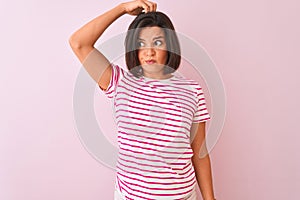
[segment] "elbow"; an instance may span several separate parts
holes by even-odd
[[[75,50],[77,49],[78,50],[82,48],[82,46],[79,40],[75,38],[77,37],[73,34],[74,35],[72,35],[69,37],[69,41],[68,41],[71,48]]]
[[[72,49],[80,49],[80,45],[81,46],[79,42],[77,41],[76,40],[73,35],[69,38],[69,44]]]
[[[92,51],[94,47],[89,45],[84,44],[80,37],[77,36],[76,33],[70,36],[68,41],[70,46],[72,50],[80,61],[83,62],[86,58],[89,53],[90,52]]]

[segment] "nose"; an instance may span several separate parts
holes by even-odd
[[[148,56],[153,56],[155,53],[155,51],[153,47],[150,47],[145,49],[145,54]]]

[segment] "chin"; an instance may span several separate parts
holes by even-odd
[[[162,70],[163,70],[164,67],[161,65],[144,65],[142,66],[143,70],[151,72],[158,72]]]

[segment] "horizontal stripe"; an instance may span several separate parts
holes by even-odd
[[[171,78],[167,80],[147,80],[143,78],[137,78],[117,65],[112,64],[112,74],[107,90],[103,92],[106,96],[114,101],[114,111],[118,134],[117,138],[119,150],[117,163],[116,186],[127,199],[156,199],[159,197],[168,197],[171,199],[183,199],[193,190],[196,183],[196,178],[194,168],[191,159],[194,154],[190,144],[190,132],[192,123],[204,122],[211,119],[208,111],[206,105],[205,97],[201,86],[196,81],[175,75]]]
[[[157,141],[167,143],[173,142],[172,143],[184,144],[188,145],[191,143],[183,141],[181,140],[182,141],[169,140],[165,140],[160,138],[146,137],[145,136],[131,133],[121,132],[121,131],[118,133],[122,134],[127,135],[132,138],[138,138],[151,140],[153,143],[153,141]]]
[[[128,148],[126,149],[121,147],[120,149],[122,149],[122,150],[130,152],[139,154],[143,154],[145,156],[152,156],[156,157],[161,158],[167,161],[167,159],[170,160],[175,160],[173,159],[180,160],[188,160],[191,158],[189,157],[183,157],[185,158],[180,157],[168,156],[163,156],[160,154],[146,153],[148,152],[144,150],[150,150],[159,152],[159,151],[155,149],[142,147],[138,148],[137,147],[139,146],[123,143],[124,142],[120,142],[123,146],[127,146]],[[140,151],[138,151],[132,150],[132,149],[136,149]],[[131,148],[131,147],[135,147],[136,148]],[[181,163],[184,164],[186,163]]]
[[[118,110],[116,110],[116,113],[121,112],[126,110],[122,109],[122,108],[126,107],[127,108],[131,108],[139,110],[141,112],[138,114],[142,114],[143,110],[145,112],[149,112],[153,110],[149,109],[146,109],[142,107],[135,106],[122,103],[118,103],[120,104],[116,104],[116,107],[118,107]],[[190,115],[188,114],[190,113],[183,111],[178,112],[178,114],[175,112],[171,112],[167,111],[163,112],[159,111],[154,111],[157,113],[162,113],[168,115],[173,115],[173,117],[181,117],[186,119],[187,121],[189,118],[182,114]],[[130,113],[128,110],[127,111]]]

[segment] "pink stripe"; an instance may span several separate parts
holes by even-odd
[[[178,168],[172,167],[172,169],[177,170],[184,170],[188,167],[191,167],[192,166],[192,162],[189,162],[186,166],[182,168]],[[190,170],[193,168],[188,169]]]
[[[116,173],[127,178],[131,180],[139,181],[144,183],[153,184],[167,185],[171,185],[175,183],[177,184],[181,184],[190,183],[195,177],[196,176],[192,176],[192,178],[190,178],[192,174],[193,175],[195,175],[195,173],[190,173],[187,177],[186,175],[185,179],[189,178],[191,179],[190,180],[183,181],[179,181],[183,179],[182,178],[176,177],[165,177],[159,176],[157,177],[153,176],[149,176],[138,173],[128,171],[124,169],[120,168],[117,168],[129,175],[130,174],[136,175],[144,178],[145,179],[154,179],[163,180],[167,180],[171,181],[169,183],[165,182],[160,182],[162,181],[157,182],[153,181],[146,181],[135,178],[131,177],[133,176],[128,176],[123,174],[119,171]],[[174,181],[174,179],[180,180],[178,181]]]
[[[179,190],[188,188],[192,186],[196,183],[195,180],[191,183],[188,185],[183,186],[179,187],[169,188],[162,188],[148,187],[133,183],[128,182],[124,180],[125,183],[139,187],[151,190],[157,190],[161,191],[170,190]],[[174,196],[179,194],[177,193],[178,194],[158,194],[148,193],[144,193],[147,194],[157,195],[160,196],[169,195]],[[181,194],[183,193],[178,193],[180,194]],[[157,183],[152,183],[155,184]]]
[[[187,164],[185,163],[179,163],[175,162],[177,163],[169,163],[173,165],[176,165],[183,166],[181,165],[185,166]]]
[[[203,106],[207,105],[204,103],[202,103],[200,104],[201,99],[200,101],[199,99],[198,105],[197,103],[198,107]]]
[[[184,146],[186,147],[171,146],[165,145],[161,145],[149,142],[145,142],[133,139],[126,138],[119,135],[118,138],[120,138],[124,140],[131,141],[144,144],[148,144],[153,146],[164,147],[172,149],[172,148],[177,149],[188,149],[188,147]],[[178,154],[178,152],[163,151],[159,151],[159,152],[166,153],[174,154]],[[181,154],[194,154],[191,152],[184,152]]]
[[[195,117],[206,116],[208,116],[208,113],[203,113],[205,114],[196,114]]]
[[[161,124],[163,125],[171,128],[172,127],[178,128],[182,128],[186,130],[186,131],[190,131],[191,130],[184,126],[175,125],[168,123],[162,122],[151,120],[144,119],[136,117],[131,116],[130,119],[135,119],[140,121],[149,122],[157,124]],[[125,117],[125,118],[129,116],[127,115],[119,115],[115,118],[117,119],[121,117]],[[123,123],[122,122],[126,124],[128,123],[127,121],[119,120],[119,123]],[[163,118],[167,120],[173,121],[172,119],[168,118]],[[160,130],[160,127],[152,127],[155,128],[159,128]],[[149,127],[151,126],[146,126]],[[141,123],[140,125],[142,125]]]
[[[173,90],[169,90],[172,92],[170,93],[165,91],[153,91],[153,89],[151,90],[145,90],[139,87],[135,87],[127,84],[128,85],[122,86],[124,85],[120,85],[120,88],[124,88],[126,92],[127,91],[131,92],[135,94],[139,94],[144,96],[151,97],[157,99],[161,99],[173,97],[175,94]],[[143,91],[146,93],[142,93],[138,91]],[[130,90],[129,88],[134,88]],[[128,94],[124,92],[124,93],[128,95]],[[166,96],[161,96],[164,95]],[[154,95],[151,95],[152,94]],[[157,95],[158,94],[160,95]]]
[[[126,153],[119,152],[119,154],[127,157],[131,157],[141,160],[145,160],[150,161],[154,163],[160,163],[167,164],[161,160],[157,160],[144,158],[133,156],[129,154],[124,154]]]
[[[181,122],[186,124],[188,125],[190,124],[186,121],[179,120],[167,117],[161,117],[156,115],[152,115],[138,112],[130,111],[122,109],[118,109],[120,110],[117,110],[117,112],[126,112],[138,115],[142,115],[148,117],[157,118],[164,120],[169,120],[175,122]],[[116,117],[120,117],[122,116],[124,117],[124,115],[119,115]],[[137,117],[130,117],[132,118],[136,118]],[[125,117],[128,117],[127,114]],[[140,118],[137,118],[138,119],[140,120]],[[150,120],[151,122],[153,121],[151,120]],[[143,120],[142,118],[141,120]]]
[[[178,131],[165,128],[150,126],[137,123],[129,122],[121,121],[117,121],[119,122],[118,124],[119,127],[121,127],[121,125],[119,125],[119,123],[123,123],[127,125],[129,124],[134,125],[136,125],[142,127],[152,128],[154,129],[166,131],[174,133],[183,133],[186,137],[182,137],[184,138],[188,138],[188,136],[186,134],[186,132]],[[175,137],[181,137],[179,136],[175,135],[177,136]]]
[[[203,118],[205,119],[201,119],[193,121],[193,123],[195,123],[205,121],[211,119],[209,118]]]
[[[123,166],[128,168],[135,169],[139,171],[148,172],[162,174],[172,174],[172,175],[176,174],[175,172],[173,173],[166,171],[156,171],[146,170],[136,167],[128,165],[126,165],[122,163],[121,164],[118,160],[119,167],[122,168],[119,166]]]
[[[143,133],[148,133],[152,135],[153,135],[153,132],[147,131],[144,130],[131,128],[123,126],[120,125],[119,128],[127,129],[128,130],[132,130]],[[176,138],[181,138],[185,139],[188,137],[177,136],[179,135],[173,136],[175,135],[170,135],[159,133],[155,133],[155,135],[167,137]]]
[[[121,149],[127,151],[134,152],[132,153],[137,153],[145,155],[154,156],[159,157],[164,159],[168,159],[175,160],[173,159],[180,160],[189,160],[190,158],[191,157],[186,158],[176,157],[170,157],[160,156],[155,154],[151,154],[144,152],[140,152],[128,149],[120,148]],[[121,144],[125,146],[136,147],[138,149],[146,150],[150,150],[157,151],[156,149],[148,148],[146,148],[134,145],[126,144],[127,143],[120,142]]]
[[[168,143],[170,142],[175,143],[182,144],[186,144],[190,145],[190,144],[189,142],[181,141],[166,140],[162,139],[155,138],[149,137],[144,137],[143,135],[139,135],[130,133],[126,133],[126,132],[119,131],[119,133],[129,136],[133,136],[142,138],[151,140],[155,140]]]
[[[128,162],[133,163],[138,165],[147,166],[155,167],[160,168],[165,168],[171,170],[173,169],[174,170],[180,170],[184,171],[187,167],[191,167],[188,170],[182,173],[176,172],[172,172],[166,171],[168,172],[156,171],[144,170],[140,168],[126,165],[122,163],[121,164],[118,159],[117,163],[120,165],[124,166],[128,168],[136,169],[140,171],[155,172],[155,173],[166,174],[174,174],[185,175],[189,173],[192,169],[191,164],[186,165],[184,168],[180,169],[181,168],[176,168],[172,167],[172,169],[170,167],[162,166],[158,166],[145,164],[132,161],[127,160],[122,158],[118,158],[121,160],[125,162]],[[120,166],[118,167],[121,169],[123,169]],[[131,157],[133,156],[128,156]]]
[[[183,176],[181,175],[185,175],[189,173],[190,173],[193,168],[191,167],[186,171],[181,173],[177,172],[177,174]],[[183,169],[187,168],[185,167],[182,169],[178,169],[182,171],[183,171]],[[175,170],[175,168],[172,169]],[[186,165],[189,166],[191,165]]]
[[[133,194],[126,189],[125,188],[125,187],[129,188],[126,184],[125,182],[124,184],[124,182],[120,180],[121,184],[125,186],[123,189],[125,192],[126,190],[126,193],[130,194],[128,195],[137,196]],[[135,200],[131,198],[124,194],[126,200],[130,199],[131,200]],[[141,198],[143,198],[142,196]]]
[[[133,163],[138,165],[147,166],[158,168],[169,169],[171,168],[167,166],[165,166],[152,165],[148,164],[140,163],[124,159],[120,157],[119,158],[119,159],[124,161],[127,162]],[[173,172],[159,172],[162,173],[167,173],[176,174],[175,172],[171,173]],[[129,155],[123,154],[121,155],[125,155],[127,157],[134,157]],[[136,158],[137,158],[139,157],[135,157]],[[146,159],[141,159],[144,160]],[[119,162],[118,160],[117,162]]]
[[[120,88],[124,88],[125,90],[135,94],[140,94],[140,95],[154,98],[159,99],[169,98],[175,96],[176,96],[176,98],[180,100],[189,102],[190,103],[194,104],[196,103],[194,100],[194,103],[189,101],[190,99],[191,94],[187,95],[181,94],[182,92],[182,87],[181,90],[168,89],[170,90],[165,89],[162,92],[158,91],[148,90],[142,89],[139,84],[138,87],[136,87],[126,83],[126,81],[123,82],[127,85],[120,85]],[[168,96],[167,96],[159,97],[161,96],[156,94],[166,95],[170,95]],[[146,92],[144,93],[138,92],[140,91]],[[128,94],[124,92],[124,94],[128,95]],[[186,97],[184,98],[178,98],[180,97]],[[134,89],[129,89],[129,88],[133,88]],[[179,93],[180,91],[180,95]],[[152,94],[154,95],[151,95]]]
[[[114,87],[115,83],[116,75],[115,69],[116,70],[115,66],[110,66],[108,67],[112,67],[112,73],[111,77],[110,84],[107,89],[105,93],[105,94],[109,95],[114,91],[110,91],[113,85]]]
[[[122,105],[127,107],[139,109],[149,111],[149,109],[145,109],[144,107],[138,107],[122,103],[118,103],[120,104],[116,104],[116,107],[122,106]],[[181,115],[168,112],[155,111],[158,113],[164,113],[172,115],[181,117],[181,116],[189,120],[190,119],[186,117]],[[182,113],[183,113],[187,115],[192,116],[190,113],[182,111],[179,112]],[[143,105],[142,103],[139,104]],[[118,110],[117,111],[118,113]]]
[[[145,100],[155,103],[159,104],[172,105],[171,103],[162,102],[148,99],[147,98],[135,97],[134,97],[135,99],[140,100]],[[125,98],[121,98],[119,99],[124,99],[130,102],[132,101],[133,102],[135,101]],[[119,94],[124,94],[128,96],[131,96],[129,95],[125,92],[119,92]],[[157,105],[149,104],[147,105],[155,106]],[[141,103],[140,101],[139,103]]]
[[[156,130],[158,131],[152,132],[148,131],[144,131],[144,129],[135,129],[142,133],[144,132],[145,133],[147,132],[152,135],[159,135],[159,132],[163,131],[167,131],[169,135],[170,134],[174,138],[180,139],[178,138],[189,139],[189,135],[186,133],[190,131],[185,132],[173,130],[165,128],[160,127],[156,127],[147,125],[145,125],[138,123],[130,122],[119,120],[117,124],[120,127],[122,127],[122,122],[125,125],[130,125],[140,127],[147,128],[151,128]],[[124,127],[124,129],[127,129],[129,127]],[[188,130],[187,127],[186,130]],[[175,135],[172,134],[175,133]]]
[[[190,96],[192,96],[196,93],[192,91],[185,88],[179,87],[176,86],[179,85],[183,85],[191,88],[192,89],[189,84],[175,84],[177,85],[172,85],[174,89],[173,90],[177,89],[178,90],[185,93],[186,94]]]
[[[133,103],[145,105],[150,106],[154,106],[153,104],[140,102],[138,101],[134,101],[134,100],[122,97],[123,98],[118,98],[115,100],[123,100]],[[149,100],[147,101],[153,102],[159,104],[172,105],[174,104],[162,102],[158,102],[156,101],[143,98],[138,98],[144,100]],[[170,108],[170,110],[177,111],[177,112],[181,112],[181,110],[177,109]],[[157,105],[155,105],[157,107],[162,108],[166,109],[165,108]],[[120,92],[120,94],[124,93],[125,92]]]
[[[174,90],[174,89],[178,89],[178,91],[180,91],[190,95],[191,94],[192,94],[194,93],[189,90],[185,88],[179,87],[175,87],[177,86],[173,84],[171,85],[166,86],[164,85],[159,86],[162,87],[171,87],[173,88],[168,91],[175,91]],[[124,79],[125,80],[124,83],[128,84],[126,81],[129,81],[134,83],[134,82],[130,80],[125,76]],[[135,82],[139,85],[141,84],[139,82]],[[190,86],[190,84],[186,84],[184,85]],[[167,91],[167,90],[164,89],[164,91]],[[176,84],[178,84],[177,82]],[[147,84],[146,86],[148,86]],[[152,84],[151,86],[153,86]]]
[[[181,105],[185,105],[185,106],[190,108],[193,109],[197,104],[195,99],[195,102],[192,102],[187,99],[182,98],[178,97],[175,97],[179,100],[182,100],[180,101],[168,101],[172,103],[173,104],[158,101],[152,100],[151,100],[148,98],[143,98],[133,95],[136,94],[138,94],[138,92],[130,90],[127,87],[126,89],[127,91],[131,91],[133,94],[129,94],[125,92],[119,92],[119,94],[124,94],[128,97],[133,97],[135,99],[151,101],[151,102],[165,104],[170,105],[174,104],[176,107],[183,108],[175,104],[177,103]],[[156,97],[150,95],[142,94],[141,95],[150,97],[158,99],[161,99],[172,98],[172,96],[165,96],[157,97],[157,93],[156,96]],[[125,99],[129,101],[131,100],[127,98],[123,98]],[[176,96],[174,93],[173,97]]]
[[[197,112],[197,113],[205,111],[207,112],[204,114],[208,114],[207,109],[208,108],[201,108],[203,109],[199,109]]]
[[[188,125],[190,124],[186,121],[173,119],[171,118],[167,118],[154,115],[146,114],[140,112],[130,111],[131,110],[118,109],[116,113],[124,111],[123,112],[131,113],[134,114],[141,115],[154,118],[167,119],[169,119],[176,122],[181,122],[186,124]],[[169,114],[168,112],[163,112],[157,111],[160,113]],[[179,116],[183,116],[181,115],[176,115]],[[174,115],[173,113],[172,115]]]
[[[203,91],[202,93],[198,93],[197,96],[197,97],[202,96],[204,95]]]
[[[127,190],[125,191],[132,196],[138,197],[144,199],[149,200],[147,199],[151,200],[155,200],[153,199],[145,198],[145,197],[137,195],[137,194],[132,193]],[[128,190],[139,191],[132,188],[130,188],[127,184],[122,181],[120,182],[126,187],[130,189]],[[128,197],[126,195],[126,200],[127,200],[127,198],[131,199]],[[133,198],[132,200],[134,200]]]
[[[122,193],[123,188],[120,184],[120,180],[118,176],[117,177],[117,183],[119,187],[119,189]]]
[[[148,98],[143,98],[135,96],[130,95],[125,92],[119,92],[119,94],[125,94],[126,96],[130,96],[134,97],[135,100],[146,100],[154,103],[168,105],[174,105],[171,103],[162,102],[158,101],[152,100]],[[135,103],[140,104],[144,104],[153,106],[153,104],[151,104],[143,103],[139,101],[135,101],[131,99],[125,98],[121,97],[123,98],[117,98],[117,100],[124,99],[126,101]],[[186,109],[189,110],[193,109],[191,108],[196,105],[195,102],[194,104],[193,102],[191,107],[190,104],[183,102],[187,100],[182,100],[181,104],[186,106],[185,110]],[[169,98],[167,97],[162,97],[165,98]],[[182,110],[178,110],[176,111],[180,111]],[[178,107],[177,104],[176,107]],[[145,94],[144,96],[146,96]],[[181,108],[180,106],[179,108]]]

